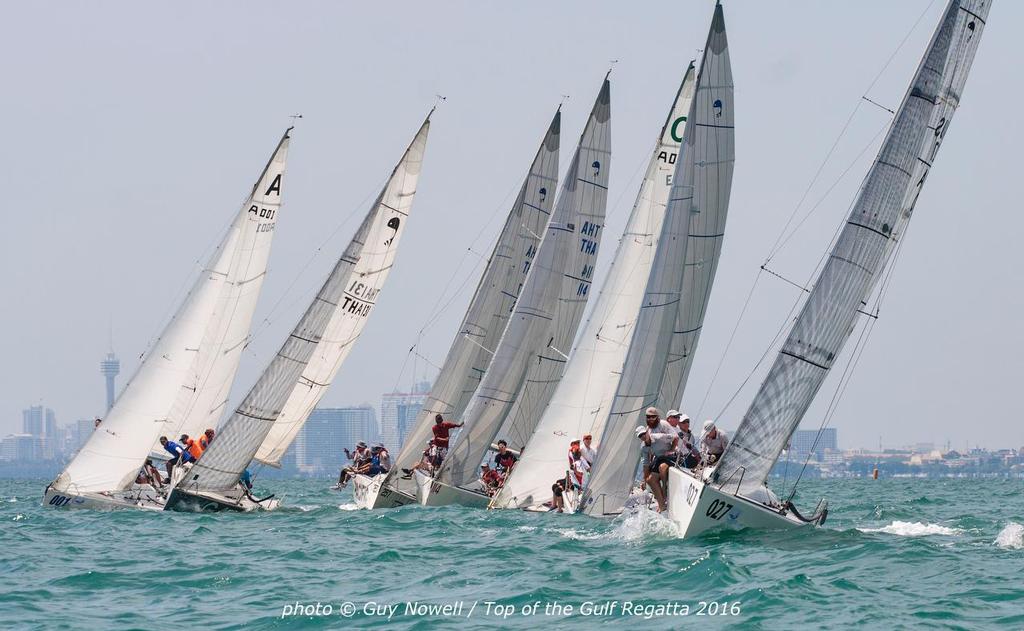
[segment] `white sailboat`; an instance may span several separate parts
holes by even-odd
[[[367,508],[384,508],[416,503],[416,481],[402,478],[402,470],[414,468],[431,437],[435,414],[441,414],[448,419],[460,417],[484,375],[522,287],[541,238],[547,227],[555,200],[559,155],[561,114],[558,110],[549,126],[531,164],[518,196],[510,211],[441,369],[411,431],[385,480],[358,475],[353,480],[356,503]]]
[[[790,501],[779,502],[765,485],[771,470],[802,418],[855,327],[857,316],[872,294],[903,234],[959,101],[987,18],[991,0],[950,0],[876,158],[868,172],[846,224],[767,375],[732,440],[717,464],[696,473],[670,469],[668,514],[686,537],[722,526],[788,528],[823,522],[828,505],[820,506],[810,518],[803,518]]]
[[[490,504],[490,508],[520,508],[530,510],[548,510],[545,504],[551,497],[552,482],[566,476],[569,442],[589,432],[598,435],[611,407],[644,296],[644,289],[653,264],[682,140],[693,95],[694,73],[692,63],[685,74],[654,147],[639,193],[596,302],[565,368],[565,373],[535,425],[520,459]]]
[[[655,258],[621,377],[597,443],[598,455],[583,488],[581,511],[591,515],[613,515],[621,512],[630,494],[640,458],[640,443],[633,430],[644,422],[644,410],[649,406],[677,406],[693,359],[723,241],[735,162],[734,89],[722,6],[716,5],[696,82],[683,142]]]
[[[415,194],[430,124],[429,114],[343,254],[289,337],[233,414],[225,421],[216,438],[191,468],[184,467],[167,501],[167,508],[179,510],[224,510],[245,511],[274,509],[281,503],[277,497],[256,499],[239,480],[282,416],[287,414],[285,426],[268,447],[268,452],[284,450],[328,386],[363,329],[390,272]]]
[[[230,345],[234,335],[245,335],[251,320],[250,303],[256,302],[281,202],[281,188],[289,143],[289,127],[213,255],[181,305],[118,398],[112,409],[56,480],[46,487],[44,505],[74,508],[139,508],[163,510],[165,491],[147,484],[136,484],[136,478],[158,436],[180,429],[184,417],[183,393],[198,385],[197,376],[217,383],[191,399],[189,409],[202,410],[216,400],[222,388],[228,388],[234,368],[224,363],[214,368],[210,364],[217,353],[234,353]],[[233,308],[247,313],[229,313]]]
[[[422,505],[436,506],[454,503],[483,508],[491,499],[479,481],[480,465],[513,407],[518,404],[519,414],[532,420],[538,418],[553,389],[536,386],[558,383],[565,365],[564,350],[570,346],[580,322],[589,294],[605,219],[611,151],[610,140],[610,82],[606,76],[583,131],[550,220],[508,324],[501,337],[487,371],[461,418],[465,425],[452,440],[447,457],[433,477],[416,470],[418,498]]]

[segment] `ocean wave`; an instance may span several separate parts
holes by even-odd
[[[632,542],[650,539],[672,539],[680,537],[680,532],[676,523],[650,509],[642,508],[634,512],[624,515],[611,535],[627,542]]]
[[[960,534],[964,531],[958,528],[953,528],[937,524],[918,522],[893,521],[891,524],[878,528],[858,528],[861,532],[870,533],[881,533],[915,537],[917,536],[940,535],[952,536]]]
[[[360,506],[353,502],[354,503],[348,503],[339,505],[337,509],[344,511],[353,511],[360,510]]]
[[[994,542],[997,547],[1008,549],[1024,549],[1024,525],[1014,522],[1010,522],[1007,526],[1002,529]]]

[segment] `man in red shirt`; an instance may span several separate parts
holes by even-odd
[[[435,416],[435,424],[432,428],[435,444],[442,453],[446,454],[449,444],[449,435],[451,429],[463,427],[464,423],[457,424],[444,421],[443,417],[440,413]]]

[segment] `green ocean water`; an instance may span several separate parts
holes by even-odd
[[[823,528],[797,531],[723,531],[683,542],[669,523],[649,512],[607,521],[578,516],[464,509],[411,507],[371,512],[356,509],[348,492],[329,491],[330,481],[265,481],[258,486],[285,494],[286,509],[266,514],[205,514],[67,511],[40,506],[44,481],[0,481],[0,627],[15,629],[149,629],[168,628],[237,629],[350,628],[423,629],[442,628],[589,629],[599,624],[646,629],[711,628],[1024,628],[1024,482],[1017,480],[805,480],[797,503],[811,508],[820,495],[831,500],[831,516]]]

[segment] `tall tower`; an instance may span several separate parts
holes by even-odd
[[[105,359],[101,361],[100,370],[105,379],[106,385],[107,411],[109,412],[113,405],[115,397],[115,377],[120,373],[120,362],[112,351],[107,354]]]

